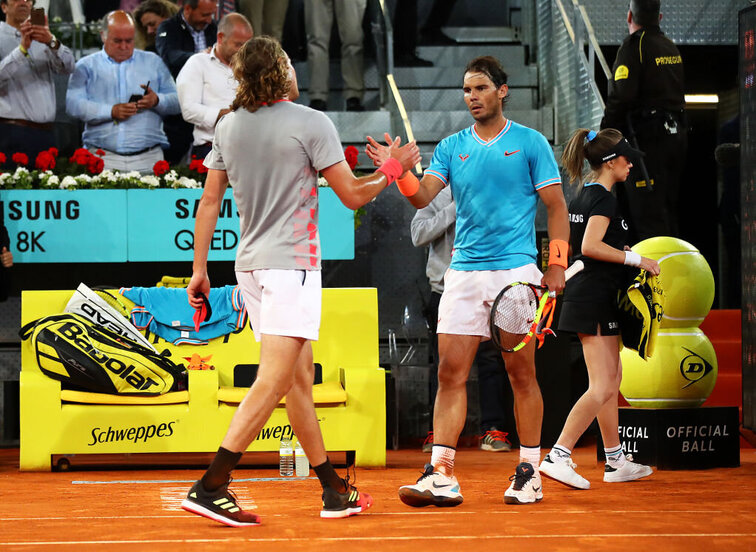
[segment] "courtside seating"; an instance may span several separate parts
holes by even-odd
[[[160,340],[155,347],[171,349],[173,360],[179,362],[196,352],[203,357],[213,356],[208,362],[216,370],[190,370],[188,390],[141,398],[61,390],[60,382],[47,377],[38,368],[30,340],[23,343],[20,382],[20,470],[50,471],[52,455],[216,452],[239,402],[248,388],[234,388],[234,367],[259,363],[259,346],[248,326],[238,333],[213,340],[206,346],[172,345]],[[312,387],[317,414],[327,451],[354,451],[356,466],[385,466],[385,374],[379,366],[377,291],[373,288],[323,289],[322,320],[319,342],[313,342],[314,361],[322,366],[322,383]],[[62,312],[72,291],[23,291],[22,296],[22,325],[45,316]],[[281,437],[291,431],[282,402],[247,451],[278,451]]]

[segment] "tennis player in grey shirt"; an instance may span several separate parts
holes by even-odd
[[[317,173],[321,173],[347,208],[355,209],[365,204],[421,160],[415,142],[400,147],[398,141],[388,144],[392,156],[372,174],[356,178],[345,160],[338,134],[327,115],[290,102],[299,96],[295,73],[288,58],[274,38],[251,38],[235,55],[232,66],[239,85],[231,112],[218,121],[212,150],[204,160],[209,171],[196,219],[193,275],[187,290],[190,303],[198,310],[211,289],[207,271],[207,254],[226,186],[231,184],[240,217],[240,240],[236,260],[236,273],[257,341],[261,341],[261,356],[257,377],[235,414],[223,442],[205,475],[193,485],[181,507],[229,526],[259,525],[259,515],[242,510],[228,489],[230,473],[284,395],[289,421],[323,487],[321,518],[342,518],[360,513],[372,505],[372,498],[339,477],[328,460],[311,396],[314,374],[311,340],[318,340],[321,301],[320,246],[318,232]]]

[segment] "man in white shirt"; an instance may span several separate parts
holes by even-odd
[[[192,156],[203,160],[211,148],[216,124],[221,117],[230,111],[230,106],[235,96],[237,84],[230,66],[231,59],[244,43],[253,36],[253,30],[247,18],[238,13],[229,13],[222,18],[218,25],[217,41],[210,52],[201,52],[194,55],[189,59],[179,73],[177,79],[177,88],[182,115],[185,121],[194,125]]]

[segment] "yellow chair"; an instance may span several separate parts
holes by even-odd
[[[209,362],[216,370],[190,370],[188,390],[154,397],[130,397],[61,390],[60,382],[47,377],[38,368],[30,340],[22,343],[22,368],[20,378],[20,469],[26,471],[50,471],[52,455],[216,452],[238,404],[248,388],[234,386],[234,370],[238,365],[258,364],[260,348],[248,326],[238,333],[215,339],[205,346],[187,345],[176,346],[150,335],[158,350],[170,349],[174,361],[180,362],[194,353],[212,357]],[[316,411],[327,451],[354,451],[356,466],[385,466],[385,373],[379,366],[377,291],[373,288],[330,288],[323,290],[322,319],[319,341],[313,343],[314,361],[322,366],[322,383],[313,386]],[[23,291],[22,296],[22,325],[45,316],[62,312],[72,291]],[[275,411],[247,451],[277,451],[281,437],[292,432],[282,403]]]

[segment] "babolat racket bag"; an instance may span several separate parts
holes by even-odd
[[[161,394],[171,391],[178,391],[187,389],[187,373],[184,366],[173,363],[168,357],[168,351],[159,354],[128,337],[117,333],[86,318],[77,314],[66,313],[44,317],[21,328],[19,334],[23,340],[30,339],[35,352],[38,365],[44,374],[62,382],[62,388],[112,394]]]

